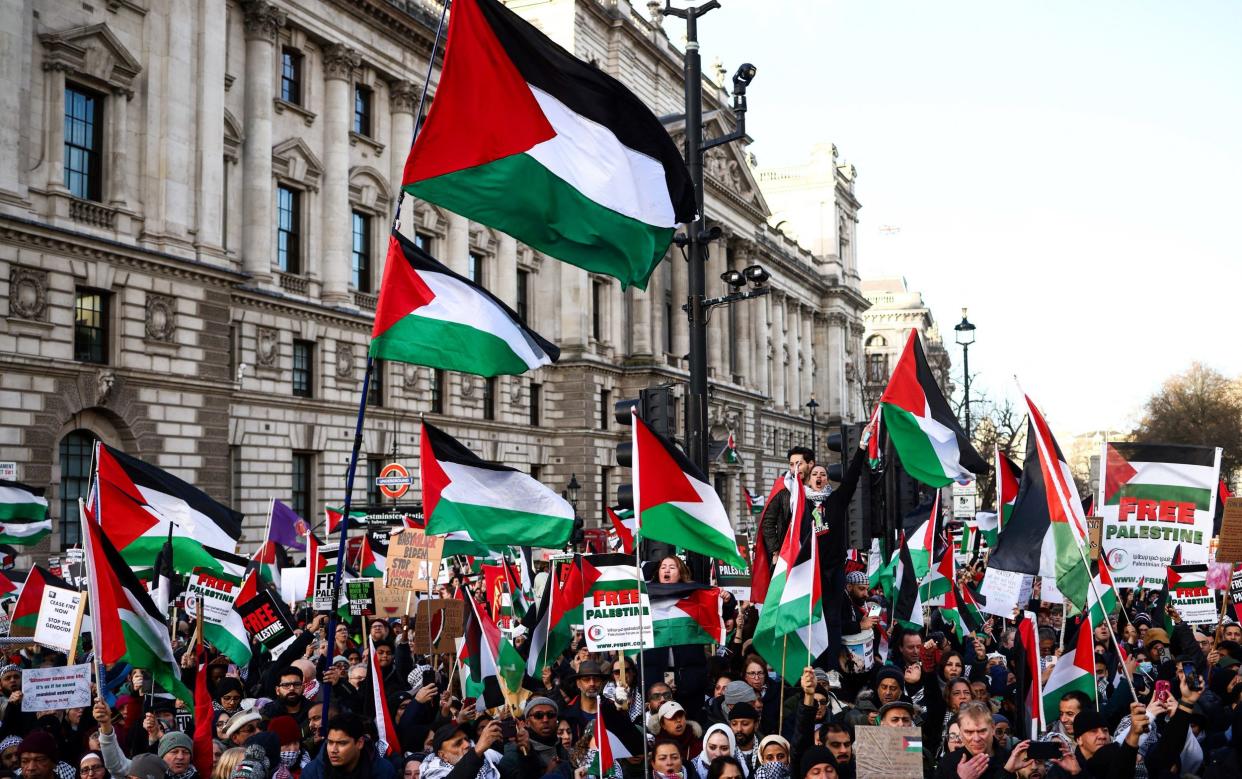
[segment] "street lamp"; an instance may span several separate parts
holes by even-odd
[[[576,473],[573,473],[567,485],[567,498],[574,508],[576,513],[579,494],[582,485],[576,480]]]
[[[815,400],[813,395],[805,405],[809,409],[810,415],[811,441],[811,449],[814,451],[816,447],[816,413],[820,404]]]
[[[962,321],[955,326],[955,335],[957,344],[961,345],[963,349],[964,395],[964,407],[965,433],[968,441],[971,440],[970,391],[970,375],[968,363],[968,347],[975,342],[975,334],[976,326],[967,319],[967,309],[962,307]]]

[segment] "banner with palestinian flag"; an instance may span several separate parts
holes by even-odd
[[[966,481],[986,472],[987,465],[973,447],[945,398],[927,362],[917,330],[912,329],[902,354],[880,399],[884,426],[906,472],[919,481],[932,487],[943,487],[956,480]]]
[[[633,93],[601,69],[576,58],[496,0],[456,0],[450,19],[444,65],[432,107],[409,155],[402,184],[408,193],[508,234],[548,256],[643,288],[656,264],[663,258],[677,225],[694,221],[695,205],[692,184],[682,155],[657,117]]]
[[[373,326],[370,356],[489,377],[505,374],[517,375],[557,361],[561,350],[526,326],[514,311],[480,285],[455,273],[399,233],[392,232]]]
[[[1215,624],[1218,620],[1215,592],[1207,586],[1207,577],[1208,567],[1206,563],[1185,563],[1168,567],[1166,576],[1170,602],[1181,618],[1183,622],[1193,625],[1202,625]]]
[[[747,569],[748,563],[739,552],[733,527],[722,501],[705,474],[669,440],[652,429],[638,416],[637,409],[632,408],[633,498],[640,537],[663,542]]]
[[[1095,673],[1096,656],[1094,650],[1093,630],[1094,626],[1088,614],[1079,624],[1076,635],[1070,644],[1071,649],[1061,655],[1043,686],[1042,705],[1046,718],[1051,718],[1058,711],[1061,698],[1069,692],[1076,691],[1085,694],[1093,703],[1092,709],[1096,707],[1097,693]]]
[[[379,754],[389,758],[403,754],[385,690],[383,670],[379,664],[374,641],[368,636],[368,641],[370,649],[368,653],[370,669],[369,674],[375,711],[375,722],[377,733],[377,750]]]
[[[650,601],[638,568],[632,555],[609,553],[583,556],[581,560],[583,625],[588,651],[597,652],[652,648],[654,644]]]
[[[96,478],[91,503],[96,509],[96,517],[103,531],[128,565],[137,568],[152,568],[172,529],[173,563],[175,572],[188,575],[200,568],[240,575],[242,570],[231,570],[220,562],[218,552],[232,553],[240,536],[243,515],[213,500],[202,491],[165,471],[99,442],[96,451]]]
[[[1201,446],[1109,442],[1103,445],[1100,473],[1098,510],[1102,519],[1102,547],[1107,554],[1118,587],[1131,587],[1142,576],[1150,586],[1162,582],[1174,548],[1180,544],[1185,562],[1207,562],[1220,479],[1221,449]]]
[[[724,623],[721,613],[721,592],[719,588],[691,582],[670,584],[654,582],[646,584],[650,600],[655,647],[661,647],[692,644],[724,644]]]
[[[541,680],[544,667],[557,662],[565,649],[569,646],[573,636],[572,625],[583,623],[583,587],[580,562],[554,562],[537,607],[527,612],[522,624],[527,628],[529,638],[525,646],[527,656],[526,675],[535,680]]]
[[[87,516],[83,508],[83,543],[88,582],[88,596],[92,618],[94,649],[97,658],[104,666],[123,661],[137,668],[148,669],[157,685],[192,707],[193,695],[180,679],[178,662],[172,651],[165,615],[160,613],[126,561],[109,540],[93,517]]]
[[[243,667],[249,664],[252,656],[248,633],[241,615],[235,608],[242,596],[242,579],[210,571],[201,571],[190,577],[185,590],[187,596],[186,611],[192,618],[197,618],[200,602],[203,622],[202,629],[203,639],[229,658],[234,663]]]
[[[557,549],[567,545],[573,527],[574,509],[565,499],[526,473],[510,466],[483,460],[450,435],[424,421],[421,439],[420,474],[427,534],[444,534],[454,531],[466,531],[475,542],[497,547],[515,545]]]
[[[41,566],[35,565],[28,574],[25,582],[20,589],[17,599],[10,616],[9,636],[18,637],[32,637],[38,622],[38,616],[45,588],[50,586],[68,590],[78,590],[74,586]]]
[[[13,481],[0,480],[0,544],[19,546],[28,546],[36,544],[51,533],[51,523],[48,504],[43,488],[30,486]]]

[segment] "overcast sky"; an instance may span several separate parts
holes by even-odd
[[[1242,374],[1242,267],[1237,226],[1242,218],[1242,2],[1033,1],[725,0],[699,23],[705,70],[718,55],[730,74],[744,60],[758,65],[747,122],[761,167],[798,163],[816,142],[832,141],[858,170],[860,267],[865,276],[900,274],[925,295],[949,340],[963,305],[979,329],[970,364],[988,393],[1018,398],[1015,374],[1061,434],[1106,428],[1128,429],[1147,396],[1167,377],[1199,359],[1231,375]],[[675,42],[684,34],[679,19],[665,23]],[[960,350],[953,345],[955,369],[960,371]]]

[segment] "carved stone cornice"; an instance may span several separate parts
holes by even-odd
[[[407,80],[397,80],[390,83],[389,87],[390,109],[393,113],[406,113],[413,114],[417,109],[422,90]]]
[[[243,22],[246,40],[265,40],[271,43],[275,43],[280,30],[285,25],[287,18],[286,13],[266,0],[242,0]]]
[[[361,56],[358,51],[344,44],[336,43],[324,47],[322,55],[325,78],[350,81],[353,77],[354,71],[361,65]]]

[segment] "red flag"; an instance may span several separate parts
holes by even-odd
[[[382,680],[382,675],[376,655],[374,641],[370,640],[370,657],[372,689],[376,710],[376,723],[378,734],[378,745],[386,757],[403,754],[388,704]]]
[[[775,481],[766,499],[757,526],[760,530],[756,535],[752,563],[751,602],[762,604],[766,597],[772,573],[770,552],[766,547],[761,529],[767,512],[774,506],[776,495],[785,487],[783,476],[778,476]]]
[[[213,769],[213,738],[214,714],[212,700],[207,683],[207,667],[203,660],[203,650],[201,642],[198,649],[199,666],[196,676],[194,696],[194,725],[193,742],[194,764],[200,777],[210,777]]]

